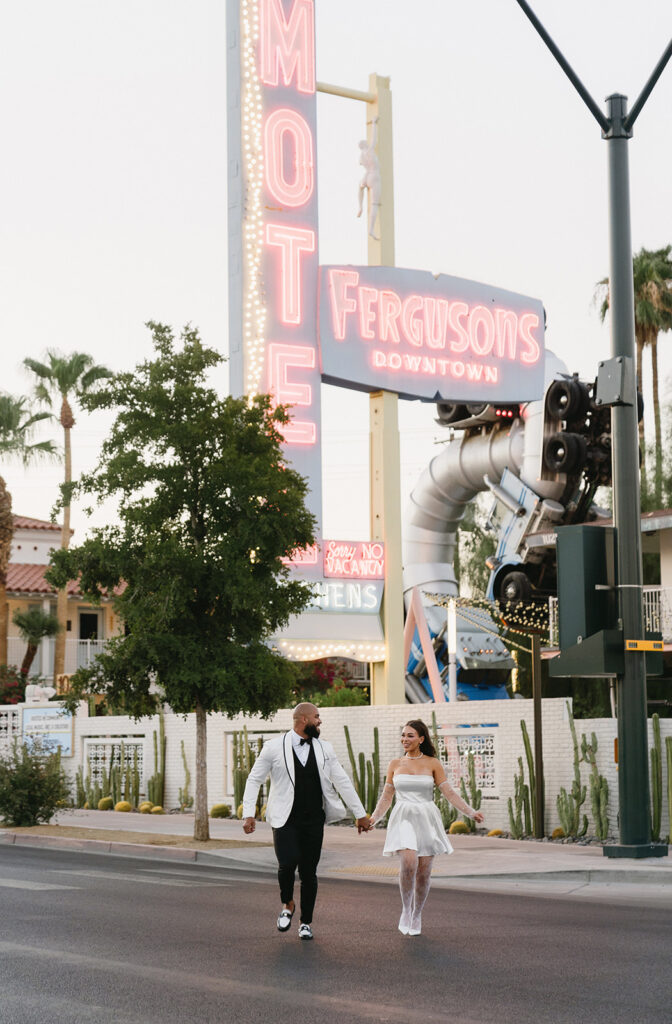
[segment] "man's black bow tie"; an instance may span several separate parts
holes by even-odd
[[[304,744],[312,745],[312,737],[307,737],[309,738],[301,738],[300,741],[300,746]]]

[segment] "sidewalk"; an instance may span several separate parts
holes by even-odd
[[[665,902],[672,901],[672,856],[639,860],[606,859],[600,846],[512,840],[475,835],[451,836],[454,854],[436,858],[432,883],[439,887],[564,895],[582,890],[586,896],[597,887],[643,895],[644,888],[655,890]],[[258,822],[254,835],[246,838],[238,819],[210,819],[211,839],[226,842],[204,848],[193,842],[193,814],[155,816],[127,813],[72,810],[59,813],[54,825],[28,831],[0,829],[0,842],[54,848],[188,862],[275,874],[276,866],[270,825]],[[396,884],[398,868],[396,858],[382,858],[385,831],[378,829],[358,837],[355,827],[333,826],[326,829],[319,876]],[[160,845],[162,837],[173,836],[171,846]],[[77,829],[76,837],[67,837],[71,829]],[[86,838],[91,829],[98,838]]]

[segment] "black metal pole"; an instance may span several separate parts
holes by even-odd
[[[543,838],[545,833],[544,810],[544,784],[543,761],[542,733],[541,650],[541,637],[532,633],[531,638],[534,733],[535,789],[533,796],[535,803],[535,838]]]
[[[638,422],[635,365],[635,326],[629,186],[628,141],[631,134],[625,124],[627,104],[626,97],[615,93],[607,98],[610,130],[604,134],[608,144],[610,250],[610,314],[612,358],[623,360],[623,403],[612,406],[612,469],[614,524],[616,528],[619,599],[619,608],[624,638],[644,638],[642,577]],[[645,656],[644,652],[625,652],[624,674],[617,677],[618,715],[620,845],[603,847],[605,855],[612,857],[654,857],[662,848],[651,845]]]

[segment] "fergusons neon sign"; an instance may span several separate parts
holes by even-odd
[[[538,301],[475,282],[426,272],[384,267],[332,267],[320,267],[320,341],[322,380],[364,390],[387,389],[411,398],[469,401],[520,401],[537,397],[543,389],[543,308]]]

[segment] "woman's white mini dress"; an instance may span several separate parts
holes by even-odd
[[[434,780],[432,776],[397,773],[393,779],[396,796],[396,802],[389,819],[383,856],[391,856],[403,849],[416,850],[419,856],[431,856],[441,853],[452,853],[453,849],[447,837],[439,810],[433,800]]]

